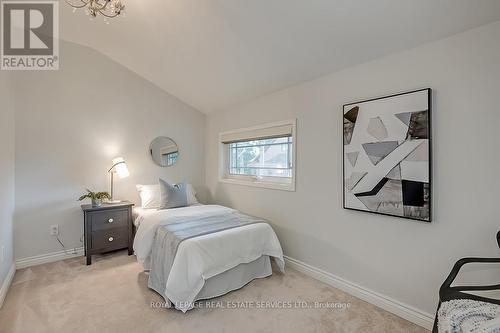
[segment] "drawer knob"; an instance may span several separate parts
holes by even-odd
[[[111,217],[108,221],[108,223],[113,223],[114,221],[113,217],[112,219]]]
[[[108,238],[109,242],[111,242],[115,239],[112,237],[110,237]]]

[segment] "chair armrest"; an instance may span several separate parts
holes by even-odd
[[[500,258],[479,258],[471,257],[469,258],[463,258],[457,261],[454,266],[450,273],[442,285],[440,289],[440,297],[448,290],[460,271],[463,266],[470,263],[500,263]],[[492,290],[499,289],[500,285],[492,285],[488,286],[469,286],[453,287],[453,289],[460,290]]]

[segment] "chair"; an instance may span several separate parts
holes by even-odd
[[[457,276],[460,270],[465,264],[474,263],[500,263],[500,258],[477,258],[471,257],[469,258],[463,258],[457,261],[449,275],[440,288],[439,293],[439,298],[438,311],[443,301],[444,302],[456,299],[467,299],[497,304],[500,305],[500,300],[469,294],[464,291],[487,291],[500,290],[500,284],[477,286],[457,286],[451,287],[451,285]],[[438,312],[437,310],[432,333],[438,333]],[[496,236],[498,245],[500,248],[500,230]]]

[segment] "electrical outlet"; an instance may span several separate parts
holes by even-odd
[[[51,225],[50,228],[50,235],[55,236],[59,235],[59,225]]]

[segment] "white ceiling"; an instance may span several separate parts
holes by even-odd
[[[108,26],[100,19],[92,21],[81,11],[72,14],[72,9],[62,1],[60,5],[61,19],[60,28],[61,38],[92,47],[96,49],[189,104],[206,113],[225,108],[276,90],[385,55],[435,40],[500,19],[500,0],[146,0],[123,0],[127,10],[126,17],[115,18]]]

